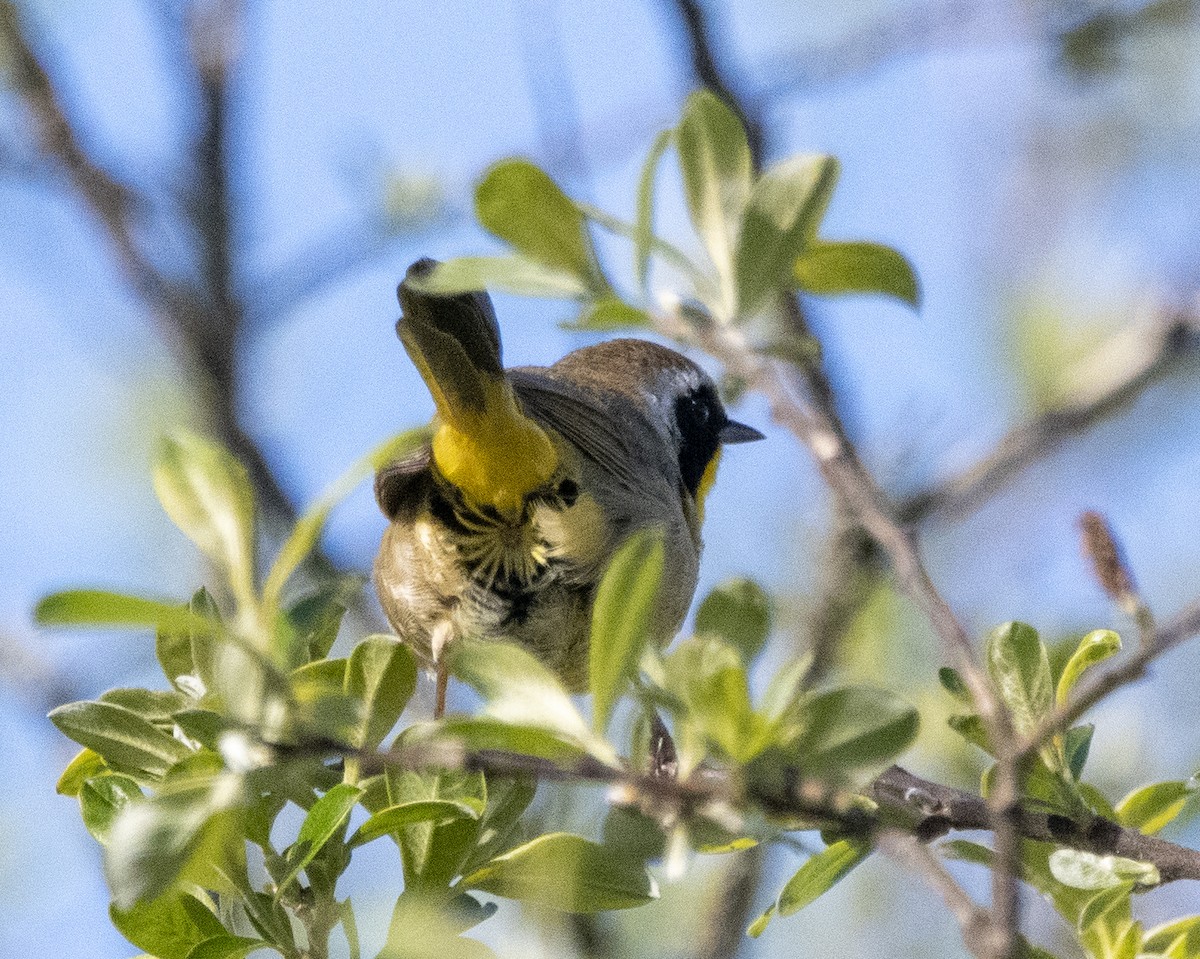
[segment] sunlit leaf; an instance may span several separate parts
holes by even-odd
[[[599,291],[607,286],[600,273],[583,213],[545,172],[526,160],[510,159],[493,165],[476,188],[475,199],[476,214],[481,225],[531,260],[579,279],[586,289]]]
[[[1094,890],[1116,886],[1129,882],[1145,887],[1157,885],[1161,880],[1157,869],[1153,864],[1111,855],[1103,856],[1088,852],[1070,849],[1058,849],[1049,856],[1049,867],[1054,878],[1065,885],[1080,889]]]
[[[749,663],[755,658],[769,636],[772,623],[772,606],[770,598],[758,584],[748,578],[736,578],[717,586],[703,600],[696,614],[694,630],[697,635],[714,635],[738,650],[744,662]]]
[[[587,283],[578,276],[519,255],[487,257],[482,256],[456,258],[439,264],[432,272],[421,277],[410,277],[405,282],[422,291],[435,294],[452,295],[483,290],[501,290],[518,295],[559,299],[583,299],[590,293]]]
[[[645,329],[654,326],[651,317],[643,310],[632,306],[615,296],[607,296],[588,303],[578,318],[563,324],[565,328],[573,330],[605,332],[624,329],[639,328]]]
[[[207,939],[224,934],[224,928],[212,911],[191,896],[184,894],[173,894],[123,909],[114,904],[110,909],[110,917],[117,930],[135,946],[160,959],[188,959],[191,950]]]
[[[206,940],[195,947],[188,953],[186,959],[243,959],[251,953],[267,948],[277,951],[268,943],[260,939],[224,934]]]
[[[822,851],[810,857],[791,878],[781,891],[776,901],[750,925],[746,933],[752,937],[760,936],[773,915],[787,916],[798,911],[811,903],[834,886],[871,853],[871,844],[856,840],[839,840]]]
[[[1067,767],[1073,779],[1079,780],[1087,760],[1095,727],[1091,723],[1070,728],[1063,738],[1063,752]]]
[[[226,576],[234,596],[244,605],[254,602],[255,542],[253,491],[245,468],[223,446],[185,431],[162,441],[153,468],[154,488],[164,509],[173,521]]]
[[[361,731],[355,745],[367,750],[376,748],[392,729],[415,690],[416,680],[416,663],[412,652],[399,640],[386,636],[369,636],[354,648],[346,668],[344,689],[347,694],[355,697],[362,703],[363,715]]]
[[[1032,627],[1017,621],[1001,625],[992,631],[987,646],[987,668],[1008,710],[1019,733],[1028,733],[1034,730],[1052,707],[1054,694],[1047,650]]]
[[[1169,781],[1145,785],[1133,791],[1117,803],[1115,809],[1119,823],[1148,835],[1157,833],[1179,815],[1187,803],[1195,794],[1195,788],[1187,781]]]
[[[210,631],[215,627],[212,622],[196,615],[186,606],[100,590],[72,590],[49,595],[39,602],[35,610],[35,618],[40,625],[58,625],[103,626],[173,630],[199,629]]]
[[[85,781],[104,772],[107,768],[102,757],[94,751],[88,748],[84,748],[74,756],[60,776],[56,784],[56,793],[67,796],[78,796]]]
[[[1101,629],[1093,631],[1084,636],[1067,662],[1057,684],[1056,701],[1061,706],[1067,702],[1071,691],[1086,670],[1110,657],[1120,650],[1122,641],[1116,632]]]
[[[1181,959],[1190,959],[1200,948],[1200,914],[1174,920],[1149,930],[1143,943],[1143,950],[1149,954],[1160,954],[1169,955],[1173,959],[1177,956]]]
[[[585,913],[640,906],[658,897],[657,887],[639,859],[625,857],[574,834],[553,833],[541,836],[495,859],[462,880],[463,886],[565,912]]]
[[[109,764],[125,771],[139,772],[151,777],[161,777],[175,763],[190,753],[185,745],[129,710],[109,703],[84,701],[64,705],[52,711],[48,716],[58,729],[74,741],[95,751]]]
[[[835,158],[824,155],[803,155],[788,159],[767,170],[755,185],[749,199],[737,245],[736,270],[739,316],[754,314],[774,293],[793,287],[792,265],[813,240],[836,184],[839,168]]]
[[[795,746],[805,773],[844,778],[861,769],[879,766],[906,749],[915,740],[920,718],[915,709],[888,691],[869,687],[842,687],[815,695],[803,702],[801,721],[804,730]]]
[[[448,800],[422,800],[390,806],[374,814],[349,838],[348,845],[352,847],[364,844],[382,836],[397,832],[403,827],[424,822],[439,824],[460,818],[478,818],[478,812],[466,803]]]
[[[599,585],[593,607],[590,645],[589,678],[593,701],[594,730],[599,734],[604,733],[614,707],[637,664],[646,645],[651,639],[655,604],[663,572],[664,551],[661,531],[649,527],[630,536],[614,555]]]
[[[915,271],[904,256],[890,247],[870,242],[846,242],[814,241],[803,250],[793,263],[793,276],[800,289],[809,293],[825,295],[850,294],[882,294],[900,299],[914,308],[919,308],[921,295]]]
[[[752,182],[752,161],[745,130],[736,115],[713,93],[703,89],[689,96],[675,137],[687,204],[693,224],[727,290],[733,290],[733,264],[737,233]],[[728,313],[733,304],[728,300],[723,306]]]
[[[192,597],[184,608],[193,617],[177,628],[159,625],[155,640],[155,654],[169,683],[196,698],[200,697],[213,681],[214,647],[219,625],[221,621],[219,612],[210,594],[202,586]]]
[[[641,172],[637,193],[634,241],[634,255],[635,275],[643,296],[648,293],[649,267],[654,235],[654,193],[657,170],[662,156],[672,142],[674,131],[666,130],[659,133],[649,151]]]
[[[351,812],[363,793],[359,787],[346,783],[340,783],[328,791],[309,810],[301,826],[294,848],[299,851],[286,876],[279,884],[279,889],[282,893],[316,857],[323,847],[336,836],[343,835]]]
[[[91,778],[84,783],[79,794],[83,822],[91,835],[102,845],[107,844],[109,832],[117,816],[129,803],[141,800],[144,795],[135,780],[119,774],[107,774]]]

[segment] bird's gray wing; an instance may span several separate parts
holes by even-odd
[[[621,427],[621,421],[606,404],[570,383],[550,376],[536,368],[518,368],[507,371],[517,397],[531,416],[545,422],[575,446],[581,453],[615,478],[620,484],[633,491],[639,489],[635,468],[637,457]],[[629,416],[641,416],[637,411],[629,410]]]
[[[375,498],[384,515],[391,521],[410,517],[421,504],[433,480],[431,468],[432,453],[430,444],[424,444],[400,459],[386,465],[377,472],[374,484]]]

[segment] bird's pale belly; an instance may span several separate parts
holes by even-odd
[[[572,504],[569,524],[561,508],[540,507],[520,525],[486,524],[464,530],[463,517],[440,518],[436,509],[409,525],[397,523],[387,528],[376,564],[375,579],[380,601],[393,627],[429,668],[443,645],[460,636],[508,640],[525,647],[559,675],[573,692],[586,688],[591,608],[605,550],[603,531],[590,527],[588,503]]]

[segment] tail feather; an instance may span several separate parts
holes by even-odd
[[[512,517],[520,514],[527,496],[549,480],[558,466],[558,456],[546,432],[521,409],[503,368],[499,330],[490,299],[484,291],[444,296],[420,290],[418,282],[438,265],[426,258],[411,266],[397,293],[404,312],[396,331],[433,396],[439,417],[432,444],[433,461],[441,474],[477,503],[487,504]]]

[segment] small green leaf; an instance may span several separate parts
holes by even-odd
[[[255,540],[253,491],[245,468],[221,445],[191,433],[181,432],[161,443],[153,468],[153,484],[161,504],[172,520],[225,575],[235,597],[242,606],[254,604]]]
[[[156,631],[155,648],[156,656],[168,681],[174,686],[194,697],[200,697],[213,681],[214,639],[221,621],[219,612],[210,594],[202,586],[183,609],[193,617],[176,629],[162,624]],[[183,681],[180,677],[195,677]]]
[[[689,96],[675,137],[686,199],[692,222],[727,290],[733,290],[735,242],[752,181],[752,160],[745,130],[737,116],[713,93],[702,89]],[[731,312],[732,301],[724,303],[726,312]]]
[[[696,614],[694,631],[698,635],[714,635],[737,649],[745,663],[752,663],[771,632],[773,613],[770,598],[758,584],[747,578],[737,578],[719,585],[704,598]]]
[[[673,140],[674,131],[666,130],[659,133],[651,147],[641,172],[637,193],[634,241],[634,255],[635,275],[643,296],[648,295],[649,267],[654,237],[654,194],[657,171],[661,158]]]
[[[782,916],[793,914],[811,903],[834,886],[871,853],[871,844],[855,840],[839,840],[808,859],[782,889],[777,899],[746,931],[752,938],[760,935],[773,915],[777,913]]]
[[[607,288],[599,269],[583,213],[545,172],[527,160],[511,159],[497,163],[489,169],[476,189],[475,198],[476,214],[481,225],[531,260],[579,279],[588,290],[600,291]]]
[[[501,290],[521,296],[561,299],[585,299],[591,292],[586,282],[576,275],[554,268],[519,255],[488,257],[460,257],[441,263],[428,275],[406,279],[406,283],[421,291],[434,294],[449,295],[473,292],[485,289]]]
[[[739,316],[748,316],[761,308],[772,295],[793,285],[792,264],[811,244],[827,207],[838,177],[839,167],[836,158],[824,155],[802,155],[786,160],[767,170],[755,185],[748,202],[736,251],[736,270]]]
[[[74,741],[95,751],[109,764],[122,770],[143,774],[152,778],[161,777],[175,763],[191,753],[186,746],[128,709],[109,703],[86,701],[67,704],[52,711],[48,716],[59,730]]]
[[[333,787],[313,805],[306,815],[293,848],[299,851],[299,857],[293,862],[287,875],[279,884],[279,893],[283,892],[316,857],[323,847],[336,836],[343,834],[351,812],[362,794],[362,788],[346,783],[339,783]]]
[[[867,687],[842,687],[812,696],[803,704],[802,719],[804,730],[795,747],[800,757],[800,765],[808,774],[844,778],[861,769],[875,767],[885,763],[911,745],[918,731],[919,718],[915,709],[888,691]]]
[[[462,880],[462,888],[481,890],[508,898],[535,903],[544,907],[565,912],[586,913],[639,906],[658,898],[657,887],[639,859],[623,856],[579,836],[565,833],[553,833],[541,836],[495,859]]]
[[[650,329],[653,325],[652,319],[644,310],[631,306],[615,296],[607,296],[602,298],[588,302],[579,317],[575,320],[564,323],[563,327],[570,330],[603,332],[633,328]]]
[[[646,528],[631,535],[616,552],[602,578],[594,601],[591,631],[589,677],[593,701],[593,725],[596,733],[602,735],[606,729],[613,710],[649,641],[657,638],[652,633],[655,605],[663,572],[664,552],[662,533],[656,528]]]
[[[596,750],[595,744],[586,744],[580,736],[561,733],[538,725],[516,723],[484,716],[450,716],[429,732],[431,738],[449,737],[457,742],[460,748],[470,751],[498,751],[544,759],[561,764],[584,760]]]
[[[429,822],[437,825],[461,818],[478,818],[478,812],[466,803],[448,800],[420,800],[391,806],[372,815],[353,835],[348,842],[349,847],[356,847],[383,836],[399,832],[401,828],[417,823]]]
[[[117,816],[129,803],[141,800],[144,795],[135,780],[119,774],[105,774],[86,780],[79,793],[83,821],[89,833],[102,845],[106,845],[111,827]]]
[[[361,458],[332,483],[314,504],[301,516],[284,542],[263,587],[263,605],[269,611],[276,610],[284,586],[293,573],[316,547],[332,509],[347,496],[362,482],[384,466],[398,459],[428,441],[429,433],[427,429],[422,428],[407,431],[389,439]]]
[[[1148,931],[1142,946],[1144,952],[1151,954],[1160,954],[1169,955],[1173,959],[1190,959],[1200,947],[1200,915],[1194,915],[1171,921]],[[1172,948],[1178,949],[1178,953],[1171,952]]]
[[[1108,925],[1104,921],[1114,909],[1127,913],[1130,905],[1130,897],[1135,884],[1131,882],[1125,882],[1102,890],[1085,903],[1079,915],[1076,925],[1077,930],[1082,934],[1088,933],[1091,928],[1098,923]]]
[[[223,934],[206,940],[195,947],[188,953],[186,959],[243,959],[252,952],[268,948],[278,952],[274,946],[260,939]]]
[[[1051,709],[1053,698],[1052,679],[1047,650],[1032,627],[1018,622],[1010,622],[997,627],[990,636],[987,648],[987,663],[989,671],[1003,701],[1010,711],[1018,733],[1031,733]]]
[[[1077,781],[1080,777],[1087,760],[1095,727],[1091,724],[1086,724],[1069,729],[1063,738],[1063,751],[1065,761],[1073,779]]]
[[[1094,630],[1083,637],[1067,662],[1057,684],[1056,701],[1061,706],[1068,701],[1070,693],[1084,672],[1089,668],[1107,659],[1120,650],[1121,640],[1117,633],[1110,630]]]
[[[1115,809],[1120,823],[1148,835],[1154,835],[1177,817],[1194,793],[1194,788],[1186,781],[1166,781],[1147,785],[1133,791],[1117,803]]]
[[[938,672],[938,679],[944,689],[960,702],[970,706],[974,703],[970,692],[960,674],[954,669],[950,667],[941,667]]]
[[[1049,856],[1049,866],[1051,873],[1057,881],[1073,888],[1091,890],[1108,888],[1131,882],[1143,888],[1158,885],[1161,880],[1157,869],[1153,864],[1110,855],[1104,856],[1073,849],[1058,849]]]
[[[921,295],[915,271],[904,256],[890,247],[870,242],[844,242],[814,241],[805,248],[793,263],[793,276],[800,289],[812,294],[829,295],[860,293],[887,295],[901,300],[916,309],[920,306]]]
[[[214,871],[234,857],[244,856],[243,834],[229,814],[242,800],[241,780],[231,774],[222,775],[126,805],[111,825],[104,867],[117,909],[125,910],[162,895],[182,876],[188,876],[208,888],[215,888]]]
[[[393,728],[415,690],[416,680],[416,664],[412,652],[399,640],[386,636],[370,636],[358,644],[351,654],[345,675],[344,689],[347,694],[356,697],[362,704],[363,716],[360,734],[354,745],[367,750],[374,750]]]
[[[970,743],[976,746],[991,755],[992,753],[985,729],[979,716],[975,714],[967,714],[965,715],[952,715],[946,720],[949,727]]]
[[[590,738],[590,730],[559,680],[531,654],[514,645],[500,642],[487,642],[465,638],[457,641],[449,647],[449,663],[453,674],[478,692],[485,700],[484,715],[513,725],[534,727],[585,740]]]
[[[35,610],[36,621],[41,625],[102,626],[172,630],[200,629],[212,632],[214,624],[192,613],[186,606],[98,590],[72,590],[53,594],[40,601]]]
[[[103,759],[99,754],[88,748],[84,748],[74,756],[60,776],[56,786],[56,793],[66,796],[78,796],[85,781],[104,772],[107,768]]]
[[[118,688],[104,692],[98,701],[122,707],[157,725],[171,724],[173,714],[188,707],[190,700],[179,692],[156,691],[140,688]]]
[[[160,959],[188,959],[190,951],[207,939],[224,934],[224,929],[217,917],[205,906],[190,895],[174,894],[150,901],[138,903],[125,910],[114,904],[110,907],[111,920],[120,933],[135,946]]]

